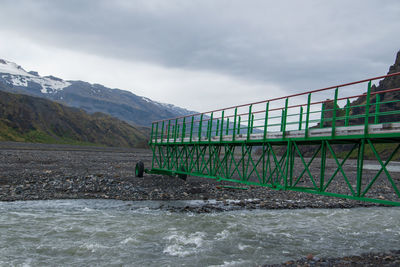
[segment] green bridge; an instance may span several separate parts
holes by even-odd
[[[392,74],[273,99],[159,121],[152,122],[151,137],[149,142],[153,155],[151,169],[144,169],[143,163],[137,164],[135,173],[141,177],[144,172],[171,175],[177,175],[184,179],[188,175],[196,176],[251,185],[265,186],[277,190],[290,190],[400,206],[400,169],[392,168],[398,166],[394,160],[399,155],[400,139],[400,88],[381,88],[378,92],[373,85],[383,79],[398,78],[399,73]]]

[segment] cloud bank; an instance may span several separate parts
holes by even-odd
[[[209,1],[177,1],[123,1],[14,1],[4,0],[1,7],[2,12],[0,56],[46,74],[54,74],[66,79],[81,79],[123,89],[158,100],[202,111],[212,108],[237,104],[288,94],[383,74],[393,62],[395,53],[400,49],[400,41],[398,37],[400,6],[399,1],[311,1],[241,1],[231,0]]]

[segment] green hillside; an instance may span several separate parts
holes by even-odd
[[[68,144],[113,146],[124,147],[143,147],[147,146],[146,136],[136,128],[118,119],[102,113],[89,114],[82,110],[65,106],[61,104],[44,99],[25,95],[11,94],[0,90],[0,141],[12,141],[27,142]]]

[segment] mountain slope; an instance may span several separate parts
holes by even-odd
[[[42,77],[36,72],[28,72],[15,63],[0,59],[0,82],[8,86],[6,91],[13,93],[17,93],[24,94],[46,98],[66,105],[83,109],[89,113],[102,112],[118,118],[127,122],[133,125],[150,126],[152,121],[190,114],[194,112],[168,104],[160,103],[145,97],[138,96],[128,91],[108,88],[98,84],[92,84],[81,81],[67,81],[51,76]]]
[[[42,98],[13,94],[0,91],[0,141],[19,141],[46,143],[98,144],[109,146],[140,147],[146,146],[146,139],[145,135],[131,125],[105,114],[100,113],[88,114],[85,111],[65,106]],[[10,90],[5,86],[0,84],[0,90]]]
[[[380,102],[390,102],[385,104],[381,104],[379,109],[381,113],[382,112],[393,111],[400,110],[400,102],[392,102],[400,99],[400,92],[380,93]],[[379,81],[379,86],[372,85],[371,90],[373,92],[377,92],[385,90],[400,88],[400,76],[393,76],[391,77],[387,77]],[[351,107],[352,106],[350,115],[355,115],[364,114],[365,108],[355,106],[365,105],[366,101],[366,96],[361,96],[351,103]],[[394,64],[389,68],[388,74],[400,72],[400,50],[397,54]],[[379,122],[400,121],[400,115],[392,114],[381,116],[379,118]],[[376,95],[371,96],[371,102],[370,113],[375,112]],[[358,119],[353,119],[351,123],[363,123],[363,117]],[[374,118],[370,117],[369,119],[372,124]]]
[[[379,93],[379,99],[380,103],[379,110],[381,113],[400,110],[400,102],[397,101],[400,99],[400,92],[396,91],[394,92]],[[371,87],[371,92],[379,92],[387,90],[400,88],[400,76],[394,76],[390,77],[387,77],[379,81],[379,86],[373,85]],[[359,97],[350,103],[350,116],[356,117],[358,115],[365,115],[366,94]],[[329,119],[324,122],[324,127],[331,127],[332,123],[330,119],[333,115],[333,103],[331,98],[330,101],[325,103],[325,107],[324,118]],[[381,123],[387,122],[400,121],[400,114],[387,114],[385,115],[380,115],[378,122]],[[394,64],[389,67],[388,75],[393,73],[400,72],[400,50],[397,54]],[[374,114],[376,108],[377,96],[373,94],[370,99],[370,106],[369,110],[370,114]],[[365,122],[364,116],[359,116],[359,118],[351,118],[349,121],[351,125],[359,125]],[[339,117],[344,117],[345,113],[344,106],[341,110],[337,105],[338,110],[336,116]],[[336,126],[344,126],[344,120],[336,121]],[[369,120],[370,123],[374,123],[375,118],[370,115]],[[320,127],[319,122],[315,127]],[[389,103],[382,103],[387,102]]]
[[[381,104],[379,108],[380,113],[400,110],[400,102],[397,101],[400,99],[400,92],[396,91],[394,92],[380,93],[380,102],[388,102],[390,103]],[[379,81],[379,86],[372,85],[371,90],[373,92],[377,92],[387,90],[400,88],[400,76],[394,76],[390,77],[387,77]],[[363,115],[365,111],[366,95],[359,97],[350,103],[350,116]],[[392,153],[394,148],[392,144],[375,144],[375,148],[382,158],[386,158]],[[383,123],[387,122],[400,121],[400,114],[379,115],[378,123]],[[390,66],[388,73],[389,74],[400,72],[400,51],[398,51],[394,64]],[[348,151],[351,149],[352,145],[337,145],[338,155],[342,157],[346,156]],[[324,118],[332,118],[333,102],[327,102],[325,108],[327,110],[324,114]],[[351,118],[349,121],[351,125],[363,125],[365,121],[364,115],[358,118]],[[370,114],[374,114],[376,108],[375,104],[377,100],[376,95],[371,96]],[[375,155],[368,145],[365,149],[366,158],[371,159],[375,159]],[[345,110],[342,109],[337,111],[337,117],[345,117]],[[332,127],[332,122],[328,120],[324,122],[324,127]],[[399,160],[400,158],[400,152],[397,152],[392,159]],[[345,122],[341,120],[336,122],[336,126],[343,126]],[[350,158],[357,158],[357,151],[353,151]],[[372,115],[369,119],[369,123],[373,124],[375,119]],[[311,156],[311,150],[309,150],[307,155]],[[320,127],[319,122],[315,127]]]

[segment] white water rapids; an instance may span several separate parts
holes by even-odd
[[[183,266],[254,266],[270,263],[279,263],[303,257],[309,254],[319,257],[334,257],[395,249],[400,249],[400,208],[316,209],[231,211],[203,214],[172,212],[165,209],[165,205],[173,206],[191,205],[190,201],[161,202],[153,201],[134,202],[110,200],[50,200],[52,201],[0,202],[0,265],[45,266]],[[198,205],[201,201],[191,203]]]

